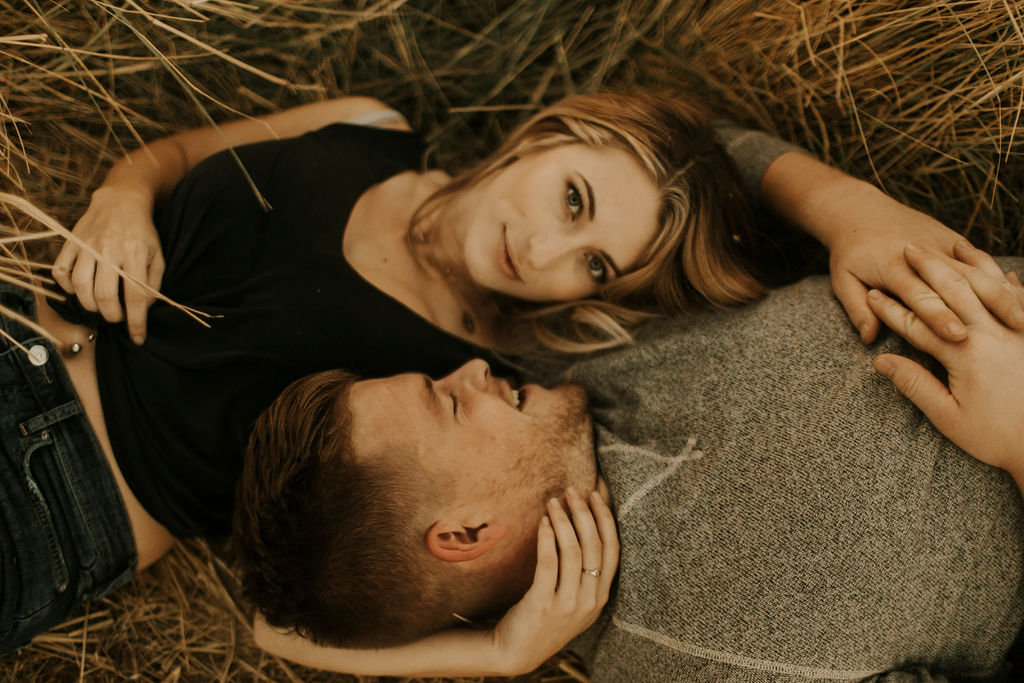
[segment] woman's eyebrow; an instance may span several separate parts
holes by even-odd
[[[588,212],[590,220],[593,220],[595,215],[596,207],[593,190],[590,184],[584,176],[580,173],[580,177],[585,187],[588,200]]]
[[[601,255],[605,259],[609,266],[612,270],[614,275],[616,278],[621,277],[621,271],[620,269],[610,255],[602,251]]]

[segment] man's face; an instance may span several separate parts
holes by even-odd
[[[516,391],[504,380],[492,377],[485,361],[475,359],[437,382],[417,373],[355,383],[348,397],[352,420],[352,443],[355,453],[382,457],[397,452],[413,457],[444,492],[445,499],[472,506],[487,500],[526,524],[535,524],[544,513],[544,501],[571,485],[584,492],[594,487],[596,474],[591,425],[582,388],[564,384],[550,390],[531,384]]]

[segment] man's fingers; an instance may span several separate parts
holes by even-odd
[[[873,363],[875,369],[888,378],[898,390],[919,408],[938,430],[948,437],[953,438],[951,431],[955,429],[959,404],[948,390],[934,375],[919,364],[907,358],[892,354],[883,354],[875,359]]]
[[[867,295],[868,302],[873,312],[891,329],[905,339],[916,348],[940,359],[944,348],[944,341],[912,311],[878,290],[871,290]]]
[[[907,267],[907,273],[896,282],[890,283],[887,289],[897,296],[919,319],[941,337],[950,341],[960,341],[967,337],[967,330],[961,317],[956,310],[952,309],[947,300],[937,292],[933,285]],[[949,271],[959,277],[953,270]]]
[[[908,245],[905,250],[905,256],[908,262],[930,289],[924,298],[931,299],[938,299],[943,308],[948,308],[963,324],[972,324],[983,320],[988,314],[967,277],[945,261],[945,257],[941,257],[914,245]],[[900,292],[895,291],[905,302],[941,336],[952,341],[958,341],[966,336],[966,330],[961,327],[962,333],[955,336],[953,329],[933,325],[933,321],[911,300],[904,298]]]
[[[846,271],[837,271],[832,274],[832,288],[851,321],[857,328],[863,343],[871,343],[876,339],[880,329],[880,324],[878,319],[866,303],[867,288],[857,277]]]

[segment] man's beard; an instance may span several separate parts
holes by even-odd
[[[596,478],[596,462],[594,454],[593,429],[588,407],[586,392],[579,385],[565,384],[558,387],[559,392],[564,392],[565,399],[550,418],[552,426],[545,430],[545,439],[538,446],[546,456],[538,459],[540,470],[534,472],[542,484],[539,489],[543,491],[541,498],[542,503],[553,497],[560,497],[570,484],[592,486]],[[588,491],[579,491],[585,495]]]

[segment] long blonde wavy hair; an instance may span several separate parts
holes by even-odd
[[[724,307],[757,299],[765,290],[753,275],[744,255],[751,239],[752,219],[736,169],[717,140],[710,111],[696,101],[664,98],[646,94],[603,93],[568,97],[540,112],[518,127],[495,153],[462,173],[424,202],[411,219],[414,224],[443,207],[451,199],[528,154],[566,144],[621,148],[634,157],[648,174],[660,193],[659,229],[632,271],[608,282],[590,299],[540,304],[496,295],[493,313],[488,316],[497,350],[513,354],[543,349],[582,353],[629,343],[637,325],[655,315],[688,309],[705,302]]]

